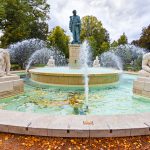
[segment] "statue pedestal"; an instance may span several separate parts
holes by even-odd
[[[6,76],[0,77],[0,99],[3,98],[8,97],[19,94],[23,92],[24,92],[24,84],[22,79],[20,79],[20,77],[16,75],[11,74],[10,76]]]
[[[142,69],[139,73],[139,76],[144,77],[149,77],[150,79],[150,73],[147,72],[143,70]]]
[[[81,68],[80,61],[80,45],[78,44],[70,44],[69,47],[69,67],[74,69],[78,69]]]
[[[140,75],[136,81],[134,81],[133,86],[133,93],[138,95],[150,98],[150,77],[142,76],[141,77],[141,73]]]

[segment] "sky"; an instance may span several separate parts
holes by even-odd
[[[129,43],[130,42],[139,38],[143,27],[147,27],[150,23],[150,0],[48,0],[46,1],[50,4],[51,10],[50,15],[51,19],[48,21],[49,27],[50,30],[56,26],[60,26],[65,29],[66,33],[71,36],[71,32],[69,30],[69,18],[72,14],[72,10],[76,9],[79,16],[82,18],[83,16],[90,15],[96,16],[102,23],[104,28],[106,28],[110,35],[110,37],[111,41],[116,40],[117,40],[124,31],[128,38]]]

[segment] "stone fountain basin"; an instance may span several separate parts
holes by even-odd
[[[74,86],[80,86],[84,85],[84,79],[83,81],[84,75],[84,69],[72,69],[68,67],[44,67],[42,68],[38,68],[29,70],[29,71],[31,74],[31,79],[34,81],[46,84],[55,85],[62,85],[69,86],[67,85]],[[114,83],[119,81],[119,76],[121,73],[121,71],[110,68],[88,68],[89,80],[89,85],[97,85],[95,86],[101,85]]]

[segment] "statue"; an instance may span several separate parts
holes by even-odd
[[[140,76],[150,77],[150,53],[146,53],[143,57],[142,66],[142,70],[138,73],[140,73]]]
[[[96,58],[93,63],[93,67],[100,67],[100,65],[98,56],[96,56]]]
[[[10,57],[8,51],[4,49],[0,49],[0,77],[7,75],[10,75],[10,65],[11,67],[10,62]]]
[[[81,22],[80,18],[77,14],[77,11],[75,10],[73,10],[73,16],[70,16],[70,21],[69,25],[70,31],[71,31],[73,35],[73,39],[72,44],[80,44],[81,43],[80,40],[80,36],[81,26]]]
[[[143,57],[142,65],[142,69],[139,73],[139,74],[138,78],[134,81],[133,86],[133,93],[141,96],[150,98],[150,53],[146,53]]]
[[[54,61],[53,57],[52,55],[48,61],[47,66],[50,67],[55,67],[55,59]]]

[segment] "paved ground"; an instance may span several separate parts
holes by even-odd
[[[8,134],[0,133],[0,150],[150,150],[150,136],[127,137],[125,138],[93,138],[89,139],[85,138],[56,138],[44,137],[28,136],[16,135],[12,134]]]

